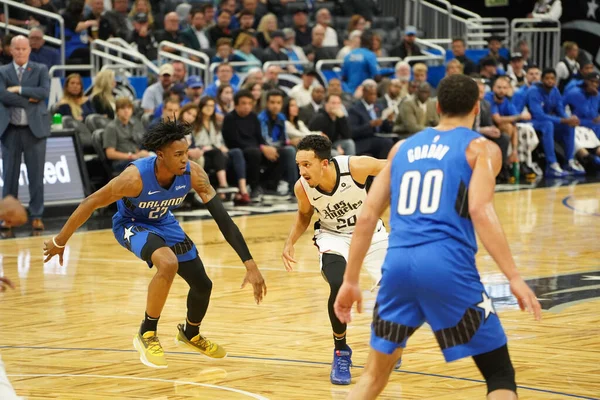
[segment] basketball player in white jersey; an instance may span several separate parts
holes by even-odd
[[[27,213],[25,209],[18,200],[11,196],[8,196],[0,201],[0,219],[6,222],[10,226],[14,227],[22,225],[27,221]],[[16,394],[9,381],[4,368],[4,365],[0,357],[0,399],[5,400],[16,400],[21,399]],[[8,288],[14,289],[15,287],[13,283],[8,278],[0,277],[0,292],[4,292]]]
[[[295,194],[298,200],[298,213],[283,250],[283,261],[287,271],[291,271],[294,260],[294,244],[307,229],[315,210],[319,217],[319,221],[315,223],[315,235],[313,239],[319,251],[321,270],[323,276],[330,286],[328,310],[333,332],[335,349],[330,379],[333,384],[346,385],[351,383],[350,365],[352,351],[346,343],[346,324],[341,323],[334,313],[333,306],[339,289],[342,283],[352,234],[366,198],[366,181],[369,176],[375,176],[384,168],[386,161],[364,156],[339,156],[331,158],[331,143],[327,137],[318,135],[309,135],[301,140],[297,147],[296,160],[301,176],[294,186]],[[375,285],[380,281],[381,269],[387,249],[388,233],[380,219],[364,264]]]

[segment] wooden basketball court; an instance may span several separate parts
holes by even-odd
[[[68,244],[63,268],[56,260],[44,265],[42,259],[43,237],[0,241],[0,273],[13,279],[18,289],[0,295],[0,353],[17,394],[34,399],[343,399],[350,388],[329,384],[332,341],[326,306],[329,288],[320,275],[316,250],[309,231],[302,237],[295,250],[300,262],[295,273],[285,272],[279,255],[295,214],[287,213],[236,218],[267,281],[268,295],[259,307],[253,301],[251,289],[239,290],[245,270],[211,220],[184,222],[184,228],[197,245],[214,285],[211,304],[201,331],[226,347],[229,357],[215,362],[174,344],[175,326],[185,318],[186,283],[177,277],[159,324],[159,334],[168,357],[169,369],[153,370],[141,364],[131,342],[144,314],[146,288],[154,272],[117,244],[110,230],[77,233]],[[484,248],[478,254],[478,267],[504,324],[522,399],[600,398],[600,184],[574,185],[563,187],[497,193],[496,206],[523,276],[531,281],[546,310],[540,323],[518,310],[505,281]],[[471,359],[445,364],[430,329],[425,325],[409,342],[401,370],[394,372],[382,399],[475,399],[485,397],[485,387]],[[375,293],[368,292],[369,281],[363,280],[367,312],[357,317],[349,329],[348,340],[354,351],[353,381],[360,376],[366,358]]]

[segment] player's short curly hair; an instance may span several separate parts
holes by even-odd
[[[321,160],[327,159],[327,160],[331,159],[331,155],[332,143],[328,138],[321,135],[308,135],[301,140],[297,146],[297,151],[313,151],[316,157]]]
[[[438,87],[438,103],[443,115],[460,117],[465,116],[471,112],[479,100],[479,89],[477,84],[472,78],[462,75],[454,75],[443,78]]]
[[[180,120],[164,120],[164,119],[149,130],[143,137],[142,144],[146,150],[155,152],[162,149],[166,145],[179,140],[184,139],[186,135],[191,134],[192,129],[190,125]]]

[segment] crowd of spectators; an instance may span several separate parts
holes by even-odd
[[[110,121],[103,132],[103,148],[116,174],[131,160],[149,155],[140,145],[142,133],[162,118],[180,118],[191,124],[190,159],[203,165],[214,178],[221,196],[236,187],[235,203],[243,205],[258,201],[266,194],[289,197],[299,173],[295,164],[295,145],[307,134],[327,135],[333,145],[333,154],[364,155],[385,158],[395,142],[439,123],[434,88],[429,82],[427,63],[399,61],[391,68],[382,68],[377,59],[386,56],[404,58],[424,55],[418,41],[419,30],[413,26],[405,27],[401,40],[391,41],[386,32],[375,28],[378,12],[371,1],[347,1],[336,9],[336,15],[343,13],[348,25],[340,27],[327,7],[318,7],[319,1],[305,3],[316,7],[295,7],[288,12],[285,1],[257,0],[222,0],[218,2],[193,2],[184,12],[153,0],[70,0],[66,1],[26,0],[27,4],[64,15],[67,64],[89,64],[89,41],[119,37],[150,60],[156,60],[159,42],[168,41],[206,53],[216,66],[214,82],[204,82],[202,76],[190,75],[181,60],[160,65],[158,77],[145,91],[138,107],[130,99],[114,98],[115,72],[108,70],[96,74],[90,95],[84,93],[81,74],[71,74],[65,80],[63,98],[56,104],[56,112],[82,122],[91,114],[101,114]],[[464,74],[472,76],[481,85],[481,113],[474,128],[501,147],[506,165],[497,180],[509,181],[513,163],[521,161],[522,175],[558,177],[583,173],[600,167],[600,123],[597,73],[574,42],[564,43],[564,58],[555,66],[538,66],[531,62],[529,45],[525,40],[518,43],[507,58],[503,57],[503,37],[488,37],[488,53],[476,62],[468,58],[466,38],[453,38],[450,47],[453,57],[445,66],[447,75]],[[11,11],[11,23],[34,26],[30,31],[31,60],[50,66],[57,64],[58,50],[44,43],[43,35],[57,31],[51,19],[41,19]],[[314,69],[317,61],[339,59],[341,66],[339,75],[324,83]],[[541,151],[536,151],[534,160],[543,162],[545,172],[530,157],[538,143],[519,140],[530,130],[538,132]],[[11,63],[10,35],[4,37],[0,63]],[[295,75],[300,83],[290,88],[280,86],[280,74]],[[596,140],[578,141],[579,127],[588,127]],[[274,61],[291,61],[283,65],[271,65],[263,71],[262,64]],[[556,156],[555,139],[562,151]],[[167,47],[162,50],[177,53],[175,49]]]

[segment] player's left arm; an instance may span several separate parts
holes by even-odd
[[[388,161],[386,160],[382,160],[367,156],[352,156],[349,160],[349,166],[351,175],[354,180],[360,184],[364,184],[369,176],[377,176],[384,168]]]
[[[197,192],[221,231],[226,240],[236,252],[246,267],[247,271],[242,288],[248,283],[253,284],[255,300],[259,303],[267,292],[267,287],[255,261],[254,261],[242,234],[225,209],[220,199],[211,185],[209,178],[205,171],[197,163],[190,163],[192,188]]]
[[[388,156],[388,162],[375,180],[364,204],[353,234],[349,251],[349,255],[343,283],[338,293],[334,306],[335,315],[344,323],[351,322],[351,311],[353,304],[357,303],[358,313],[362,312],[362,297],[359,285],[360,270],[371,243],[375,228],[379,219],[389,204],[391,172],[391,162],[400,146],[404,142],[400,141],[393,147]]]

